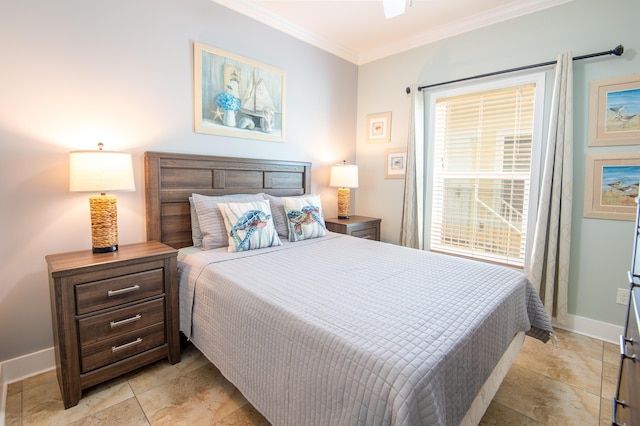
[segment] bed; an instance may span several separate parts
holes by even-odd
[[[214,364],[273,425],[375,425],[439,425],[478,424],[522,344],[525,332],[546,342],[552,328],[536,292],[521,272],[508,268],[328,232],[326,236],[290,242],[283,238],[279,246],[230,253],[224,247],[206,250],[194,247],[190,198],[194,193],[206,196],[226,196],[234,194],[270,194],[275,217],[274,197],[304,196],[310,192],[310,163],[150,152],[145,153],[147,225],[148,240],[159,240],[179,249],[180,330]]]

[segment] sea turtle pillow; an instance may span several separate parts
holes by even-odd
[[[326,229],[321,207],[321,199],[319,195],[305,197],[284,197],[282,198],[289,229],[288,238],[293,242],[313,238],[321,237],[326,235]]]
[[[221,214],[218,204],[227,202],[240,203],[265,200],[263,193],[255,194],[239,194],[220,196],[207,196],[194,193],[191,197],[197,218],[197,220],[192,220],[192,234],[194,246],[201,246],[203,250],[208,250],[227,246],[227,241],[224,221]],[[198,229],[194,229],[197,225]]]
[[[237,252],[276,246],[280,246],[281,242],[275,229],[269,204],[267,200],[242,203],[218,203],[226,228],[228,239],[228,252]]]

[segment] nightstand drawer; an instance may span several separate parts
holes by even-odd
[[[81,319],[78,322],[80,345],[85,346],[90,345],[102,340],[109,339],[121,334],[144,328],[151,325],[164,322],[164,298],[163,298],[139,304],[129,307]]]
[[[380,241],[380,227],[381,219],[355,215],[348,219],[330,218],[324,220],[328,231],[350,235],[355,237]]]
[[[76,312],[80,315],[154,296],[162,294],[164,285],[162,268],[148,271],[77,285],[75,286],[76,298]]]
[[[349,233],[351,235],[360,238],[375,240],[379,240],[378,232],[378,228],[376,227],[368,227],[370,228],[366,228],[354,230]]]
[[[133,331],[119,336],[90,345],[81,348],[81,372],[84,373],[126,358],[161,345],[165,343],[165,332],[163,323],[159,323],[142,329]]]

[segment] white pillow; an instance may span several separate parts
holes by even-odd
[[[218,203],[223,218],[228,237],[228,252],[236,252],[257,249],[281,245],[273,223],[272,216],[268,200],[257,201],[244,203]]]
[[[319,195],[314,196],[296,197],[282,197],[282,199],[288,223],[288,240],[294,242],[312,238],[321,237],[326,235],[326,229],[324,219],[322,215],[321,200]]]

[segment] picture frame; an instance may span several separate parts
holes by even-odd
[[[611,152],[607,153],[591,153],[586,154],[584,212],[584,217],[591,218],[635,221],[637,207],[635,200],[638,195],[638,187],[640,180],[640,152]]]
[[[384,153],[384,179],[403,179],[406,173],[407,151],[403,148],[398,148],[396,149],[387,149]]]
[[[283,70],[210,46],[194,41],[194,130],[198,133],[277,142],[285,142],[286,106],[286,74]]]
[[[384,113],[370,114],[367,117],[367,130],[366,137],[367,143],[389,143],[391,139],[391,112],[382,112]]]
[[[633,145],[640,144],[640,74],[594,81],[590,83],[589,129],[588,136],[588,146],[604,146]]]

